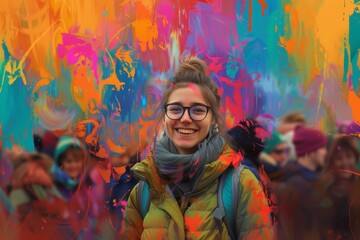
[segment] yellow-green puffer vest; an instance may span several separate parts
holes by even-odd
[[[194,191],[196,194],[189,197],[181,197],[181,203],[178,203],[173,196],[165,180],[161,179],[156,171],[152,154],[150,153],[148,157],[141,162],[135,165],[132,170],[136,178],[147,181],[149,186],[150,198],[150,208],[143,220],[137,205],[137,189],[138,185],[132,190],[126,207],[122,232],[122,239],[142,239],[146,240],[165,239],[175,240],[194,239],[230,239],[226,226],[223,221],[220,222],[214,218],[214,211],[218,206],[217,195],[218,181],[220,176],[228,167],[240,161],[240,156],[226,145],[218,159],[205,166],[205,171]],[[237,239],[273,239],[274,233],[270,218],[270,209],[261,185],[253,173],[249,169],[244,169],[241,173],[239,181],[238,209],[236,215]]]

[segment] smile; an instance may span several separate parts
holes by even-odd
[[[176,130],[176,131],[182,134],[192,134],[196,132],[195,130],[191,129],[183,129],[179,128],[177,129]]]

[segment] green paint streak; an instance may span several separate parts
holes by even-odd
[[[349,56],[348,52],[346,48],[344,48],[344,69],[343,82],[347,82],[347,77],[349,65],[349,59],[348,61]]]

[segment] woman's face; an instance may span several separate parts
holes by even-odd
[[[70,177],[73,179],[77,179],[81,174],[83,170],[83,167],[84,155],[81,149],[68,149],[65,154],[63,159],[61,167],[64,172]]]
[[[340,150],[342,151],[338,151],[334,157],[333,162],[332,164],[334,169],[336,172],[337,176],[339,176],[341,178],[346,179],[351,178],[352,174],[351,172],[340,171],[336,171],[337,170],[350,170],[350,171],[354,169],[356,165],[356,161],[357,161],[355,154],[351,151],[347,150]]]
[[[280,165],[284,164],[287,161],[289,154],[290,149],[289,148],[287,144],[288,143],[281,143],[276,146],[276,147],[270,154],[271,157]]]
[[[190,154],[194,153],[197,149],[199,143],[203,141],[207,136],[212,123],[214,123],[212,113],[210,109],[207,115],[203,120],[199,121],[195,121],[190,118],[188,109],[186,109],[182,117],[178,120],[170,120],[166,114],[164,120],[165,131],[168,136],[172,141],[180,154]],[[190,83],[188,87],[180,88],[173,91],[168,100],[167,104],[171,104],[176,103],[184,107],[190,107],[194,105],[199,104],[208,105],[204,98],[198,85]]]

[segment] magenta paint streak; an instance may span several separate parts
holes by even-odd
[[[198,86],[197,88],[196,84],[190,83],[188,86],[189,88],[193,90],[196,94],[201,95],[201,91],[200,93]]]
[[[94,76],[97,81],[97,84],[99,84],[97,65],[98,63],[97,50],[95,46],[96,40],[93,39],[91,45],[90,41],[86,41],[78,37],[71,34],[62,34],[63,43],[58,45],[58,53],[60,58],[66,57],[66,59],[71,66],[77,63],[81,57],[84,57],[91,61],[91,69],[93,72]]]

